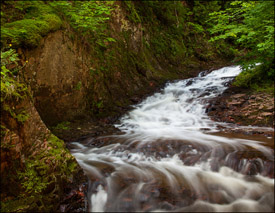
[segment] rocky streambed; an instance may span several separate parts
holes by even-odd
[[[239,126],[253,126],[274,128],[274,94],[267,93],[263,92],[257,92],[242,88],[235,87],[231,85],[224,93],[214,99],[210,100],[209,104],[206,110],[209,116],[214,120],[220,122],[225,122],[235,124]],[[255,135],[263,135],[269,137],[274,137],[274,131],[269,130],[264,128],[256,128],[246,129],[239,128],[230,130],[232,131],[244,134]]]
[[[270,116],[273,112],[265,101],[269,96],[252,95],[231,87],[222,94],[230,81],[239,71],[239,67],[227,67],[209,74],[203,72],[196,78],[170,83],[162,90],[147,98],[135,106],[118,121],[113,125],[116,119],[112,118],[103,119],[97,122],[91,121],[70,123],[67,128],[56,130],[55,134],[64,134],[68,141],[67,146],[76,158],[88,177],[88,182],[66,196],[66,202],[62,204],[60,211],[67,211],[76,210],[70,202],[83,202],[84,188],[87,192],[86,203],[89,207],[89,211],[149,211],[158,210],[191,211],[238,210],[245,209],[250,211],[252,207],[243,202],[244,197],[255,204],[255,208],[262,212],[273,207],[269,200],[275,197],[270,187],[274,182],[274,158],[272,138],[274,134],[272,128],[263,126],[243,126],[251,123],[242,123],[235,118],[238,112],[246,112],[248,118],[251,112],[256,111],[257,107],[262,106],[257,118],[261,118],[260,114]],[[258,184],[261,190],[256,192],[252,184]],[[235,188],[228,187],[231,183],[237,184]],[[80,133],[87,135],[75,139]],[[249,193],[243,195],[242,187]],[[211,116],[212,120],[206,115],[205,111]],[[251,103],[253,108],[248,108]]]

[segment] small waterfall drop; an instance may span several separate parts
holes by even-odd
[[[121,118],[120,123],[115,125],[123,134],[88,139],[82,143],[73,142],[74,147],[71,151],[90,179],[89,189],[90,205],[90,211],[117,211],[121,212],[138,211],[182,211],[193,212],[208,211],[212,212],[225,211],[257,211],[262,212],[274,210],[274,151],[267,147],[263,141],[219,136],[215,133],[219,132],[218,125],[232,129],[232,125],[212,121],[205,112],[206,106],[209,100],[223,93],[232,79],[241,72],[240,66],[232,66],[213,71],[209,74],[203,72],[197,77],[167,84],[163,90],[147,98],[131,111]],[[94,146],[95,139],[102,142],[100,146]]]

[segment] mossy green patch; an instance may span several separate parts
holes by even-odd
[[[137,12],[135,8],[134,2],[130,1],[123,1],[122,6],[126,6],[125,7],[128,13],[127,16],[127,18],[131,21],[135,23],[141,23],[141,19]]]
[[[21,171],[17,171],[18,182],[19,182],[23,189],[17,197],[12,199],[8,199],[1,204],[1,212],[28,211],[55,211],[60,198],[59,197],[62,193],[62,189],[65,183],[71,182],[77,166],[76,160],[65,147],[64,142],[53,135],[50,135],[44,142],[42,146],[36,148],[37,150],[25,159],[24,167]]]
[[[62,122],[58,124],[54,127],[53,128],[53,129],[58,130],[66,130],[70,129],[69,124],[70,126],[70,122],[66,121],[65,121],[63,122]]]
[[[22,67],[18,63],[19,59],[17,54],[14,49],[9,49],[9,50],[1,52],[1,106],[1,110],[8,112],[11,117],[15,118],[18,122],[23,123],[28,119],[29,115],[22,109],[16,108],[16,104],[10,104],[13,103],[18,103],[25,98],[28,93],[27,86],[19,81],[18,73]]]
[[[25,13],[22,19],[16,20],[12,22],[4,23],[1,28],[1,47],[5,47],[11,45],[14,47],[18,47],[22,46],[27,47],[37,47],[42,37],[46,35],[50,32],[59,29],[62,23],[61,19],[54,13],[52,8],[44,3],[43,1],[35,2],[30,2],[26,1],[25,3],[20,2],[21,6],[20,7]],[[19,3],[15,4],[19,7]],[[6,11],[2,12],[5,14]]]
[[[109,32],[107,30],[107,21],[110,17],[114,2],[110,1],[75,1],[71,2],[59,1],[55,1],[50,3],[50,4],[60,15],[65,17],[68,21],[72,28],[82,35],[81,39],[87,42],[98,46],[104,50],[107,48],[107,43],[114,42],[116,41],[109,36]]]
[[[82,82],[80,81],[79,80],[74,89],[76,90],[80,90],[82,87]]]
[[[255,91],[260,92],[274,93],[274,82],[271,78],[267,78],[269,77],[262,74],[268,72],[273,72],[268,69],[275,69],[263,64],[262,64],[255,67],[248,67],[242,72],[238,75],[233,83],[234,86],[249,88]]]

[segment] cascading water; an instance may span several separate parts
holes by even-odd
[[[138,211],[185,211],[189,212],[196,211],[257,211],[261,212],[274,210],[274,152],[261,141],[217,136],[218,125],[227,128],[237,128],[231,125],[212,121],[205,112],[208,100],[219,95],[227,88],[227,84],[241,71],[239,66],[221,68],[208,74],[201,72],[198,77],[167,84],[163,90],[146,99],[121,119],[120,124],[115,125],[125,134],[88,139],[82,143],[73,142],[74,147],[71,151],[90,179],[88,197],[91,211],[117,211],[121,212]],[[101,145],[96,147],[94,143],[99,141]]]

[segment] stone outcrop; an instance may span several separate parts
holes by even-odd
[[[135,23],[127,18],[129,14],[125,11],[120,2],[115,2],[116,6],[109,23],[109,32],[116,42],[110,43],[106,42],[106,47],[99,47],[91,46],[85,38],[75,32],[69,25],[65,23],[62,29],[52,33],[43,38],[39,46],[34,49],[20,49],[22,60],[28,62],[24,69],[24,77],[26,82],[30,87],[32,91],[34,99],[34,104],[42,119],[49,128],[65,121],[81,120],[85,119],[112,116],[120,113],[123,108],[133,103],[133,97],[139,97],[152,91],[166,81],[179,78],[185,78],[194,76],[203,69],[217,68],[225,65],[225,60],[220,57],[210,45],[207,45],[205,51],[209,52],[209,61],[202,60],[198,54],[185,59],[187,61],[191,60],[191,63],[180,63],[172,64],[166,59],[160,60],[161,55],[157,57],[154,49],[149,48],[152,39],[157,40],[156,35],[152,36],[149,28],[148,30],[140,23]],[[165,34],[165,29],[161,32]],[[180,55],[179,58],[186,56]]]
[[[207,109],[208,115],[210,115],[214,120],[219,121],[239,124],[240,125],[248,125],[269,127],[274,128],[274,95],[261,92],[253,92],[249,90],[235,87],[231,86],[230,88],[225,91],[223,95],[211,101]]]
[[[24,54],[25,58],[28,62],[25,68],[24,76],[33,91],[34,102],[37,109],[44,122],[50,125],[61,120],[67,120],[71,118],[84,116],[83,110],[87,108],[87,89],[91,80],[89,73],[90,64],[88,63],[89,59],[82,47],[71,41],[64,30],[59,30],[43,38],[39,47],[33,50],[25,50]]]
[[[68,185],[74,184],[74,187],[82,182],[77,180],[83,174],[82,170],[77,164],[76,160],[65,147],[64,142],[53,136],[42,120],[33,104],[31,98],[26,94],[22,99],[9,101],[9,105],[5,104],[5,109],[1,108],[1,201],[1,211],[5,212],[30,211],[37,211],[44,210],[55,211],[58,209],[66,190],[74,190]],[[41,195],[45,199],[41,204]]]

